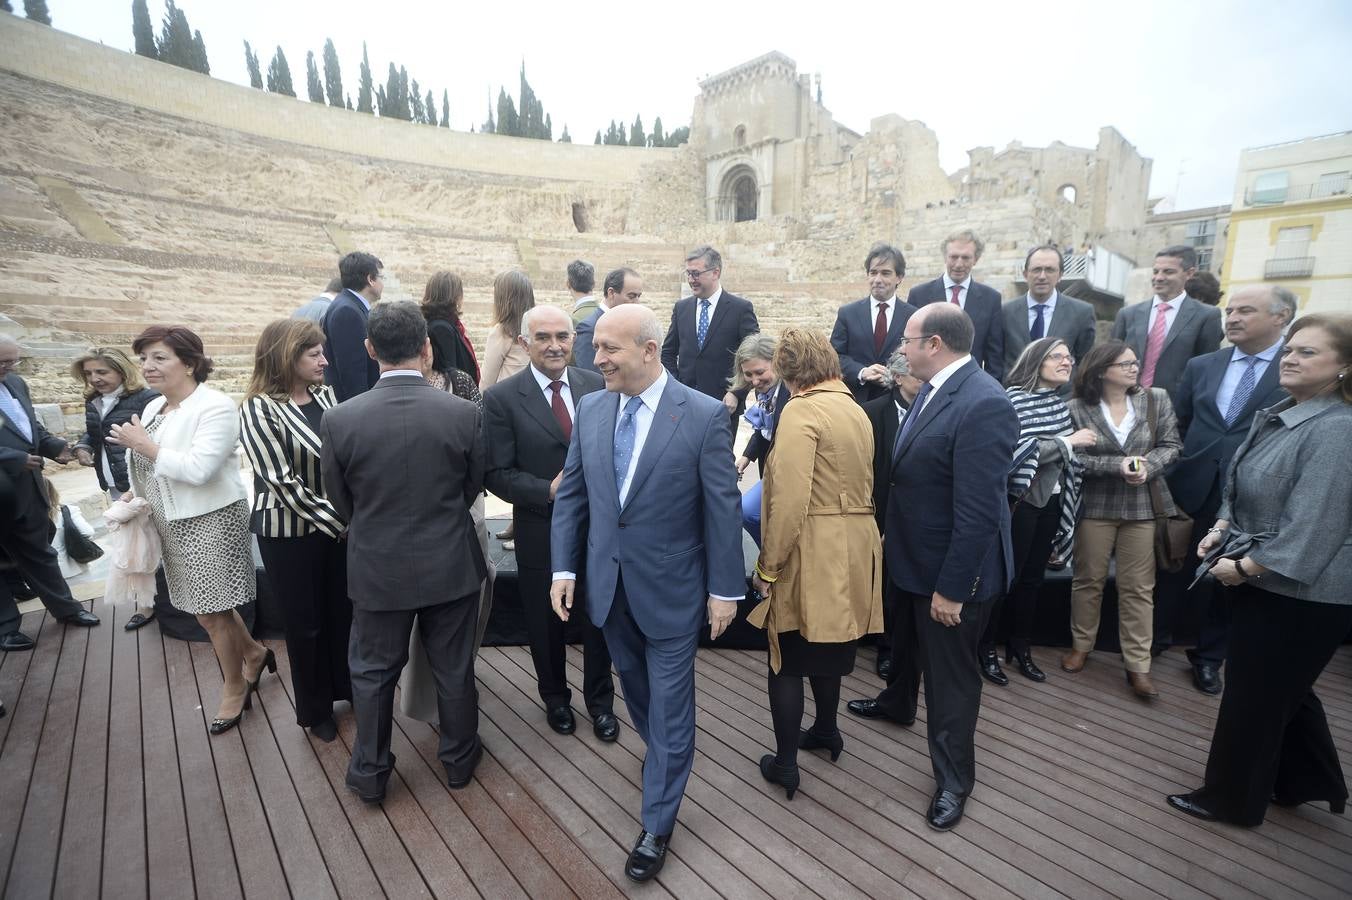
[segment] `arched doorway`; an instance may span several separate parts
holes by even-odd
[[[733,168],[723,177],[719,200],[719,218],[725,221],[743,222],[756,220],[758,216],[759,198],[759,188],[754,169],[744,164]]]

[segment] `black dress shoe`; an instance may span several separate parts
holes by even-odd
[[[875,664],[875,671],[877,675],[885,681],[890,680],[893,665],[892,658],[885,656],[879,656]]]
[[[1195,686],[1203,693],[1211,695],[1216,695],[1221,693],[1223,689],[1223,683],[1218,666],[1205,662],[1194,662],[1191,667]]]
[[[610,743],[618,740],[620,728],[618,720],[612,713],[601,713],[593,718],[593,731],[596,738],[603,742]]]
[[[327,743],[333,742],[337,736],[337,729],[336,722],[331,717],[310,727],[310,733],[315,737]]]
[[[137,630],[150,622],[155,617],[153,612],[148,616],[138,612],[132,615],[124,625],[124,630],[129,631]]]
[[[991,648],[982,652],[979,657],[980,666],[983,677],[988,681],[998,686],[1005,686],[1009,685],[1009,680],[1000,667],[997,654],[995,648]]]
[[[259,690],[259,687],[264,671],[267,671],[275,674],[277,670],[276,658],[273,649],[267,648],[264,658],[263,663],[255,677],[249,683],[250,690],[255,692]]]
[[[847,708],[850,713],[863,718],[872,719],[883,718],[905,726],[914,724],[914,718],[907,720],[897,719],[886,712],[875,698],[851,700],[847,702]]]
[[[18,631],[14,631],[0,637],[0,651],[9,652],[25,651],[33,649],[35,644],[32,638],[23,633]]]
[[[646,882],[656,876],[664,865],[670,835],[662,836],[645,831],[640,834],[628,858],[625,870],[626,876],[636,882]]]
[[[475,771],[483,756],[483,744],[478,741],[467,765],[467,771],[462,774],[452,777],[448,772],[448,786],[453,789],[460,789],[465,787],[471,782]]]
[[[935,793],[927,814],[927,821],[930,827],[938,831],[946,831],[952,829],[961,819],[964,812],[965,798],[947,790],[940,790]]]
[[[566,705],[561,705],[549,709],[547,715],[547,721],[552,730],[563,735],[572,734],[575,730],[575,720],[574,715],[570,707]]]
[[[81,610],[80,612],[64,618],[60,620],[63,624],[80,627],[90,627],[99,625],[101,621],[96,615],[86,610]]]
[[[1034,662],[1028,649],[1021,652],[1007,651],[1006,662],[1014,662],[1022,675],[1030,680],[1041,683],[1046,681],[1046,675]]]
[[[358,797],[362,802],[373,805],[382,803],[385,799],[385,795],[383,791],[377,794],[366,794],[361,791],[350,783],[345,783],[346,788]]]
[[[209,733],[214,736],[226,733],[236,727],[241,722],[244,711],[252,709],[252,690],[246,690],[246,696],[240,712],[230,719],[213,719],[209,724]]]
[[[1220,818],[1216,813],[1200,804],[1195,798],[1197,794],[1193,793],[1168,795],[1167,800],[1168,804],[1175,809],[1203,820],[1216,821]]]

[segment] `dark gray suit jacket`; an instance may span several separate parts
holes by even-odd
[[[26,382],[17,374],[9,373],[2,382],[22,407],[29,420],[32,434],[31,439],[24,436],[17,425],[10,421],[7,416],[0,416],[0,469],[8,477],[0,480],[6,481],[5,490],[12,498],[7,508],[0,507],[0,526],[7,526],[26,518],[32,519],[32,513],[39,508],[45,517],[48,503],[41,470],[26,469],[27,460],[30,455],[41,456],[55,459],[67,445],[66,440],[49,434],[36,414]]]
[[[880,355],[874,352],[874,325],[871,296],[844,305],[839,308],[830,339],[838,355],[845,383],[857,401],[862,403],[890,393],[890,387],[870,383],[861,385],[858,375],[863,368],[875,364],[885,365],[900,343],[906,322],[917,311],[914,307],[898,298]]]
[[[1219,308],[1206,305],[1189,296],[1185,296],[1168,331],[1156,368],[1152,386],[1163,388],[1173,400],[1185,367],[1190,359],[1213,352],[1219,348],[1223,333],[1222,318]],[[1111,333],[1112,339],[1125,341],[1144,364],[1152,299],[1122,308],[1116,316]]]
[[[419,376],[395,376],[381,379],[368,391],[327,411],[322,421],[322,478],[329,500],[349,525],[347,548],[348,592],[355,608],[379,612],[414,609],[439,604],[477,593],[486,568],[469,509],[482,489],[485,459],[478,405],[438,390]]]
[[[1076,360],[1082,360],[1093,346],[1096,338],[1096,319],[1093,305],[1058,292],[1054,311],[1045,336],[1059,338],[1065,341]],[[1004,326],[1005,373],[1011,372],[1021,352],[1030,344],[1027,298],[1027,293],[1004,303],[1002,307]]]
[[[1005,371],[1004,330],[1001,309],[1002,298],[999,292],[989,286],[973,281],[969,287],[964,309],[972,320],[975,331],[971,354],[976,362],[998,382],[1003,383]],[[907,295],[907,302],[917,308],[933,302],[951,302],[944,289],[943,275],[937,279],[914,286]]]
[[[674,304],[671,321],[661,349],[662,364],[679,382],[720,401],[728,390],[735,351],[744,337],[760,330],[753,306],[749,301],[723,290],[710,320],[704,346],[700,347],[697,338],[697,298],[691,296],[683,298]]]

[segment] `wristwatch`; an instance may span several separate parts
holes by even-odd
[[[1242,558],[1236,558],[1234,562],[1236,573],[1245,581],[1249,581],[1251,577],[1250,574],[1245,571],[1242,565]]]

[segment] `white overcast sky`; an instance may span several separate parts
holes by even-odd
[[[1092,148],[1100,126],[1113,125],[1154,163],[1151,194],[1175,196],[1177,209],[1230,202],[1239,150],[1247,147],[1352,129],[1347,62],[1352,46],[1352,3],[1346,0],[1162,2],[1158,0],[1003,2],[857,2],[853,0],[726,1],[702,4],[593,0],[436,3],[395,0],[361,3],[308,0],[179,0],[193,28],[203,33],[213,76],[247,85],[242,41],[251,41],[265,71],[276,46],[283,46],[298,95],[305,97],[305,51],[320,57],[325,38],[333,38],[343,67],[344,89],[356,97],[362,42],[367,42],[374,79],[382,84],[392,60],[438,97],[449,88],[452,126],[463,131],[485,119],[488,97],[504,84],[515,97],[521,61],[559,136],[566,123],[575,142],[589,141],[613,119],[641,116],[647,129],[660,114],[666,129],[688,122],[699,80],[775,49],[795,59],[800,73],[821,73],[824,103],[842,124],[864,133],[872,117],[892,113],[923,121],[938,134],[942,166],[950,173],[966,163],[968,149],[986,144],[1001,149],[1014,139],[1036,147],[1055,140]],[[118,48],[132,48],[130,0],[47,0],[56,27]],[[148,0],[158,32],[164,1]]]

